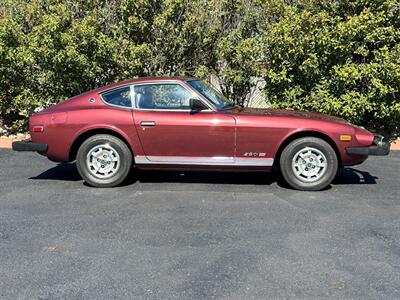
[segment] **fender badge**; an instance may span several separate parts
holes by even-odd
[[[252,152],[247,152],[242,156],[251,157],[265,157],[266,155],[266,153]]]
[[[88,101],[90,102],[88,103],[94,103],[95,101],[95,99],[94,98],[90,98]]]

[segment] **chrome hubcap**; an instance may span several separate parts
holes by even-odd
[[[292,163],[292,168],[296,177],[304,182],[314,182],[320,179],[325,173],[327,169],[327,160],[324,154],[319,150],[315,148],[309,147],[305,147],[296,153],[293,158]]]
[[[117,151],[112,147],[108,144],[101,144],[103,145],[98,145],[94,147],[88,152],[86,162],[89,172],[94,176],[98,178],[104,179],[112,177],[118,170],[120,166],[120,157]]]

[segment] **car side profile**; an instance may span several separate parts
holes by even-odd
[[[388,155],[390,143],[360,127],[350,124],[339,118],[318,113],[270,109],[238,108],[217,90],[200,80],[186,77],[170,77],[166,78],[141,78],[122,82],[99,88],[71,98],[31,116],[28,122],[31,140],[13,143],[14,151],[36,151],[54,161],[67,162],[75,161],[80,175],[89,185],[97,187],[111,187],[119,185],[126,178],[133,167],[140,169],[223,170],[238,171],[268,171],[279,168],[283,177],[291,187],[301,190],[322,190],[331,183],[340,167],[360,164],[370,155]]]

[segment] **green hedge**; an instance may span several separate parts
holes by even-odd
[[[389,134],[394,134],[399,131],[400,110],[400,1],[362,1],[305,1],[308,5],[287,7],[276,22],[265,24],[265,43],[268,47],[267,80],[268,84],[266,90],[270,99],[276,106],[318,111],[340,116],[352,122],[381,130]]]
[[[247,105],[245,95],[252,89],[252,77],[261,77],[266,81],[265,96],[273,106],[319,111],[341,116],[352,122],[384,131],[392,135],[399,131],[400,115],[400,5],[398,0],[342,1],[309,0],[297,1],[267,0],[162,0],[59,1],[53,0],[3,0],[0,9],[0,122],[10,131],[24,131],[28,116],[41,108],[92,88],[129,78],[144,76],[188,75],[205,78],[212,73],[220,79],[224,93],[241,105]]]

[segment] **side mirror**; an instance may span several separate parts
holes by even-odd
[[[206,107],[204,103],[201,100],[197,99],[190,99],[190,108],[192,111],[193,112],[199,112],[199,111],[207,109],[209,107]]]

